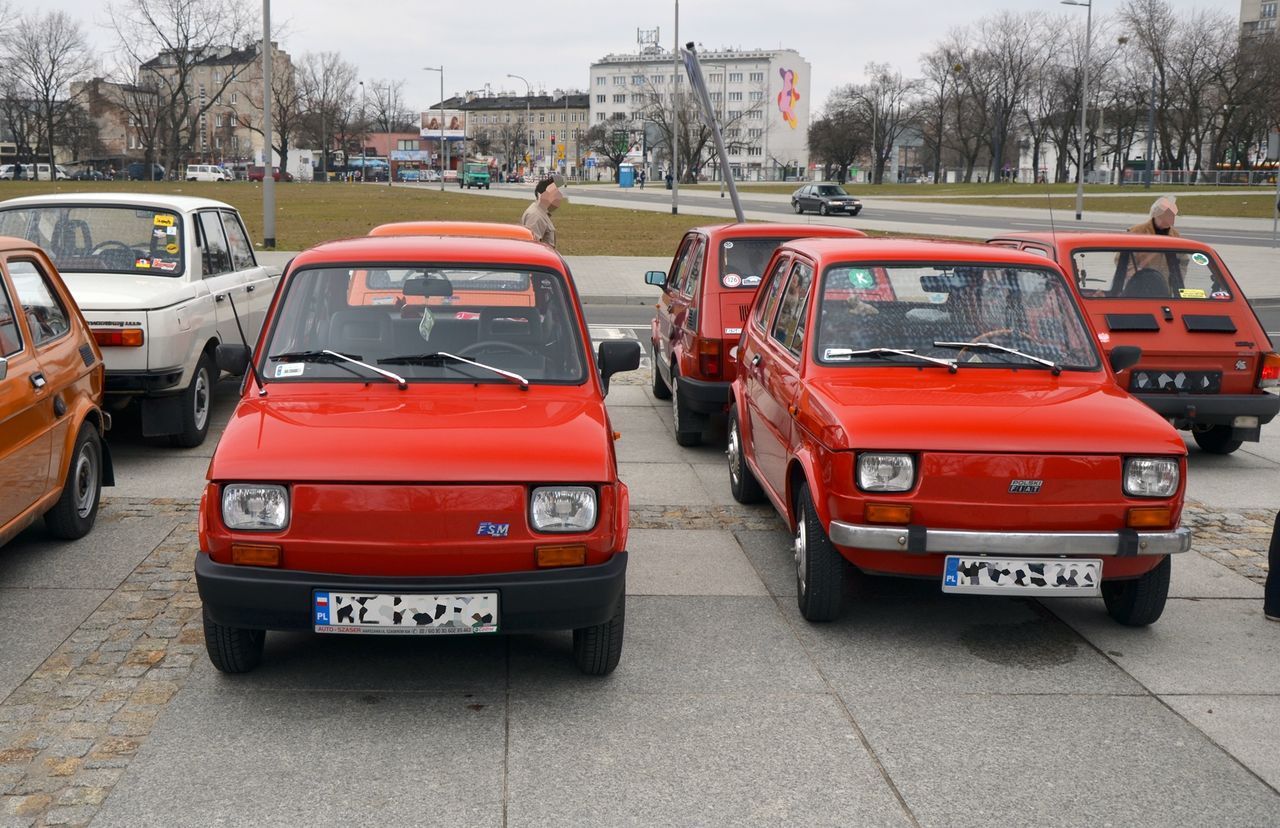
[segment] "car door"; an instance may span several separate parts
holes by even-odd
[[[673,331],[671,350],[682,375],[690,376],[697,372],[696,357],[693,353],[694,341],[697,335],[698,310],[697,303],[706,258],[707,242],[706,237],[698,236],[689,252],[688,263],[679,293],[675,298],[672,321]]]
[[[237,308],[242,314],[241,318],[249,344],[253,345],[263,324],[273,295],[276,282],[264,267],[257,263],[251,243],[238,214],[232,210],[222,210],[220,216],[230,252],[232,266],[241,277],[245,297],[244,306],[245,310],[241,310],[240,297],[236,296]]]
[[[52,450],[54,415],[47,382],[43,376],[28,327],[25,311],[8,276],[7,267],[0,266],[0,354],[5,360],[5,376],[0,381],[0,531],[14,519],[35,504],[47,491],[50,484],[48,472]]]
[[[740,345],[739,364],[743,379],[743,400],[746,431],[746,453],[761,471],[762,481],[772,490],[774,484],[764,477],[763,469],[770,451],[776,452],[776,441],[769,437],[769,425],[766,413],[770,408],[765,379],[770,370],[767,363],[775,358],[775,349],[771,346],[770,333],[792,261],[789,256],[783,255],[776,260],[762,284],[748,324],[748,330]]]
[[[657,327],[657,363],[654,370],[660,370],[669,381],[669,369],[672,359],[672,344],[677,326],[675,319],[682,291],[682,281],[686,278],[690,254],[697,239],[697,234],[690,233],[685,236],[672,263],[663,292],[658,304],[656,317]]]
[[[213,300],[218,335],[221,342],[236,343],[241,341],[235,319],[238,313],[247,337],[251,337],[248,302],[242,273],[234,269],[219,210],[205,210],[196,213],[195,219],[199,229],[203,281]]]
[[[768,350],[761,364],[759,411],[761,428],[753,432],[759,468],[773,490],[780,496],[786,491],[786,468],[791,449],[794,404],[799,394],[800,368],[814,268],[807,262],[797,259],[793,264],[768,336],[763,344]]]

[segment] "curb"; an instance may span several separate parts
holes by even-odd
[[[655,304],[655,297],[648,297],[632,295],[581,294],[580,298],[583,305],[618,305],[641,306],[651,306]]]

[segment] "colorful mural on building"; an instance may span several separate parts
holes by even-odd
[[[777,104],[782,118],[792,129],[796,129],[798,122],[793,106],[800,100],[800,95],[796,87],[798,78],[793,70],[780,67],[779,72],[782,79],[782,90],[777,97]]]

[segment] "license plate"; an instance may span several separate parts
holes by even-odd
[[[947,556],[941,589],[945,592],[994,595],[1025,593],[1064,596],[1099,596],[1102,561],[1098,559],[999,559],[977,556]]]
[[[413,635],[438,635],[494,633],[498,631],[498,593],[442,594],[388,594],[315,591],[313,595],[314,630],[321,633]]]

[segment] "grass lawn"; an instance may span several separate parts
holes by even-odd
[[[1181,214],[1185,216],[1206,216],[1260,218],[1272,218],[1275,207],[1274,192],[1254,192],[1248,194],[1215,196],[1178,195],[1177,202]],[[1055,211],[1074,212],[1074,197],[1055,197],[1051,199],[1042,197],[987,199],[947,199],[946,204],[970,204],[988,206],[1046,209],[1050,202]],[[1143,196],[1089,199],[1086,195],[1084,206],[1087,212],[1113,212],[1146,214],[1155,196],[1148,194]]]
[[[844,184],[844,189],[849,193],[860,196],[910,196],[924,198],[935,196],[1013,196],[1042,197],[1047,192],[1058,194],[1075,194],[1075,185],[1071,183],[1040,185],[1016,184],[993,184],[964,183],[935,185],[923,184],[883,184],[878,186],[866,184]],[[739,191],[790,195],[804,183],[738,183]],[[1149,202],[1156,194],[1168,192],[1176,194],[1205,189],[1205,185],[1161,185],[1152,189],[1147,197]],[[1085,193],[1123,194],[1138,189],[1133,187],[1125,188],[1109,185],[1086,185]],[[702,190],[719,190],[720,184],[681,185],[681,189]],[[1261,193],[1274,192],[1274,188],[1241,188],[1242,192]]]

